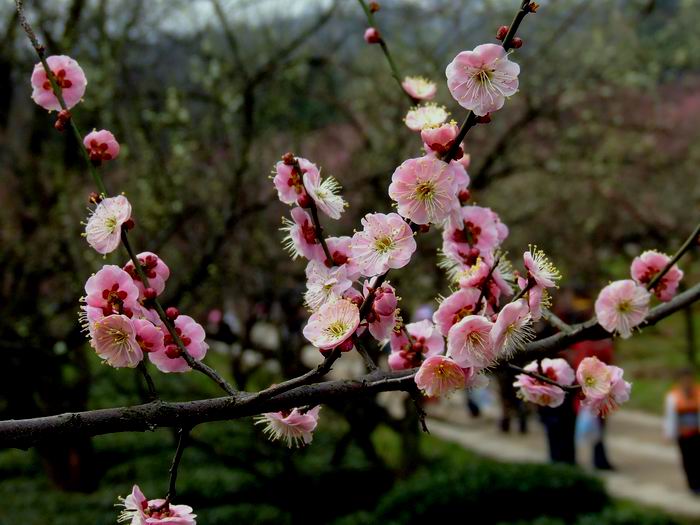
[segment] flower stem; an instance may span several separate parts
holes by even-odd
[[[153,380],[148,371],[144,361],[141,361],[137,367],[143,376],[146,382],[149,397],[151,401],[158,399],[158,395]]]
[[[569,385],[571,386],[562,385],[556,381],[551,379],[548,377],[538,373],[529,371],[521,367],[517,366],[513,364],[508,364],[509,368],[520,373],[527,375],[536,379],[539,381],[556,386],[564,391],[569,392],[577,391],[581,387],[578,385]]]
[[[678,260],[696,244],[700,235],[700,224],[698,224],[694,230],[661,271],[657,273],[647,285],[646,288],[650,291],[657,285],[666,274],[678,261]]]

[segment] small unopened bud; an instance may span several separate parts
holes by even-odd
[[[152,300],[156,298],[157,294],[156,290],[151,287],[149,287],[144,290],[144,297],[148,300]]]
[[[519,37],[515,37],[512,39],[511,46],[515,49],[517,49],[521,48],[523,44],[523,40]]]
[[[57,131],[61,132],[65,131],[66,124],[64,120],[63,122],[60,118],[55,121],[54,126],[54,127]]]
[[[297,199],[297,204],[302,208],[309,208],[311,205],[312,200],[308,193],[304,192],[304,193],[300,195]]]
[[[430,229],[430,225],[428,224],[423,224],[425,225],[420,225],[418,231],[421,233],[427,233]]]
[[[96,204],[98,204],[102,201],[102,197],[96,192],[91,192],[89,195],[89,202]]]
[[[503,25],[499,27],[497,31],[496,38],[501,41],[505,38],[508,32],[509,28],[508,26],[504,25]]]
[[[486,124],[491,122],[491,117],[490,113],[485,114],[487,115],[479,116],[477,117],[476,122],[480,124]]]
[[[351,337],[336,347],[342,352],[349,352],[347,351],[353,350],[352,349],[354,345],[353,341]]]
[[[527,7],[528,10],[532,13],[536,13],[540,5],[535,2],[530,2]]]
[[[291,152],[287,152],[282,156],[282,160],[284,164],[289,165],[294,165],[295,161],[295,157],[294,156]]]
[[[64,110],[59,111],[57,118],[62,121],[67,122],[71,119],[71,115],[70,111],[64,109]]]
[[[374,13],[380,10],[380,5],[378,2],[374,1],[373,1],[369,3],[369,9],[371,13]]]
[[[364,35],[364,39],[366,43],[371,44],[376,44],[381,42],[381,37],[379,32],[375,27],[370,27],[366,29]]]
[[[173,321],[180,315],[179,312],[178,308],[172,306],[167,308],[165,313],[166,313],[167,318]]]
[[[469,191],[470,190],[467,189],[460,191],[458,197],[461,204],[463,204],[469,201],[471,196]]]
[[[126,230],[132,230],[135,226],[135,221],[131,218],[130,218],[126,221],[125,221],[123,225]]]

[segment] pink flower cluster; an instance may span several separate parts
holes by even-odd
[[[170,270],[156,254],[145,252],[137,255],[142,270],[149,280],[149,288],[145,288],[132,262],[127,263],[123,269],[113,265],[106,265],[87,280],[81,316],[90,336],[90,342],[96,353],[107,364],[115,368],[136,367],[147,354],[149,359],[161,372],[184,372],[190,370],[179,348],[152,307],[151,300],[164,289]],[[174,329],[189,354],[196,360],[202,360],[208,348],[203,328],[189,316],[179,314],[174,321]]]
[[[596,357],[587,357],[581,361],[576,372],[576,378],[584,396],[582,405],[589,408],[595,413],[604,417],[614,410],[621,404],[628,401],[631,389],[631,384],[623,380],[623,370],[618,367],[605,364]]]
[[[556,407],[562,404],[566,396],[566,390],[550,383],[545,382],[527,374],[518,374],[513,385],[518,389],[518,395],[526,401],[543,406]],[[538,374],[556,382],[563,387],[572,386],[575,381],[575,373],[566,360],[560,358],[552,359],[545,358],[540,362],[534,361],[523,368],[527,371]]]

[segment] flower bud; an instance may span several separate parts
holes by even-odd
[[[430,229],[430,225],[428,224],[423,224],[425,225],[420,225],[418,231],[421,233],[427,233]]]
[[[369,9],[371,13],[374,13],[380,10],[380,5],[378,2],[374,1],[373,1],[369,3]]]
[[[515,37],[512,39],[511,46],[515,49],[517,49],[521,48],[523,44],[523,40],[519,37]]]
[[[486,124],[491,122],[491,115],[492,114],[488,113],[485,115],[476,117],[476,122],[480,124]]]
[[[504,25],[503,25],[499,27],[497,31],[496,38],[501,41],[505,38],[508,32],[509,28],[508,26]]]
[[[351,351],[354,345],[352,337],[350,337],[339,345],[336,347],[342,352],[346,352]]]
[[[464,204],[470,200],[470,191],[467,189],[463,189],[465,190],[460,191],[458,197],[461,204]]]
[[[175,307],[170,306],[166,310],[166,314],[167,318],[173,321],[180,315],[179,310]]]
[[[157,294],[156,290],[154,288],[150,287],[144,290],[144,297],[148,300],[152,300],[156,298]]]
[[[126,230],[132,230],[135,226],[135,220],[134,222],[133,218],[130,218],[126,221],[125,221],[123,225]]]
[[[282,157],[282,162],[286,165],[294,165],[295,161],[296,160],[294,156],[291,152],[286,152]]]
[[[540,5],[535,2],[531,2],[527,5],[527,9],[532,13],[536,13]]]
[[[381,37],[379,32],[375,27],[370,27],[366,29],[364,35],[364,39],[366,43],[371,44],[376,44],[381,42]]]
[[[312,200],[310,196],[305,192],[304,191],[297,199],[297,203],[299,207],[304,208],[308,208],[311,206]]]

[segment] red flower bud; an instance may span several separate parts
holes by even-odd
[[[466,189],[461,191],[460,190],[458,197],[461,204],[464,204],[470,200],[470,191]]]
[[[144,297],[148,300],[152,300],[156,298],[157,294],[156,290],[154,288],[150,287],[144,290]]]
[[[486,124],[491,122],[491,117],[490,113],[485,114],[487,115],[477,117],[476,122],[480,124]]]
[[[71,118],[71,113],[67,110],[60,110],[58,114],[57,118],[65,123],[69,121]]]
[[[336,347],[342,352],[347,352],[351,350],[353,348],[354,344],[351,336],[350,338],[349,338],[339,345]]]
[[[296,162],[294,161],[296,160],[294,156],[291,152],[287,152],[282,156],[282,160],[284,164],[288,165],[292,165]]]
[[[135,221],[131,218],[130,218],[126,221],[125,221],[123,225],[126,230],[132,230],[135,226]]]
[[[364,35],[364,39],[366,43],[371,44],[375,44],[380,43],[382,39],[378,30],[374,27],[370,27],[366,29]]]
[[[530,2],[527,7],[528,10],[532,13],[536,13],[540,5],[535,2]]]
[[[64,121],[59,118],[59,119],[56,120],[54,124],[54,128],[58,131],[61,132],[65,131],[65,121]]]
[[[501,41],[505,38],[508,32],[509,28],[508,26],[504,25],[503,25],[499,27],[497,31],[496,38]]]
[[[430,230],[430,226],[429,224],[419,225],[419,232],[422,233],[426,233]]]
[[[311,202],[312,202],[311,198],[305,191],[304,193],[300,195],[297,199],[297,204],[302,208],[308,208],[311,206]]]
[[[375,12],[379,11],[380,7],[379,3],[375,1],[373,1],[369,3],[369,9],[371,13],[375,13]]]
[[[167,318],[173,321],[180,315],[179,310],[175,307],[170,306],[166,310],[166,314]]]
[[[519,37],[515,37],[512,39],[511,46],[516,49],[517,49],[521,48],[523,44],[523,40]]]

